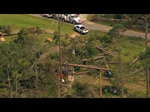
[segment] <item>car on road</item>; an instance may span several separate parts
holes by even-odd
[[[88,29],[87,28],[86,29],[84,25],[80,24],[81,25],[74,25],[74,30],[80,33],[81,34],[87,34],[88,33]]]

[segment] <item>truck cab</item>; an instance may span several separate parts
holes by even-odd
[[[79,18],[77,14],[68,14],[66,17],[66,21],[71,23],[74,24],[80,24],[81,23],[81,19]]]
[[[56,15],[56,19],[61,19],[62,21],[69,22],[73,24],[81,24],[81,20],[77,14],[56,14],[55,17]]]

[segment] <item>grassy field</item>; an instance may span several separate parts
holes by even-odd
[[[6,25],[10,25],[11,26],[13,30],[20,30],[21,28],[25,28],[36,27],[36,26],[41,28],[41,29],[53,31],[57,31],[57,21],[55,21],[48,19],[36,17],[30,15],[24,14],[0,14],[0,26]],[[73,25],[69,24],[63,23],[61,29],[61,33],[64,34],[72,34],[73,32]]]

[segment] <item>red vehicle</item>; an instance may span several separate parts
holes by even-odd
[[[58,74],[58,78],[59,80],[61,79],[59,78],[68,79],[68,75],[67,70],[63,69],[65,70],[62,70],[62,74],[60,74],[62,75]],[[60,76],[61,76],[61,77],[60,78]]]

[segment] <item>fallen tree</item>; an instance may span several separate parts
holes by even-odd
[[[114,55],[111,53],[110,53],[102,48],[97,46],[95,46],[96,48],[105,52],[111,56],[115,57],[115,55]]]
[[[69,64],[63,63],[65,64],[61,64],[63,65],[72,66],[81,67],[93,69],[100,70],[111,70],[108,68],[101,68],[94,66],[89,65],[91,66],[88,65],[83,65],[75,64],[71,64],[67,63]]]

